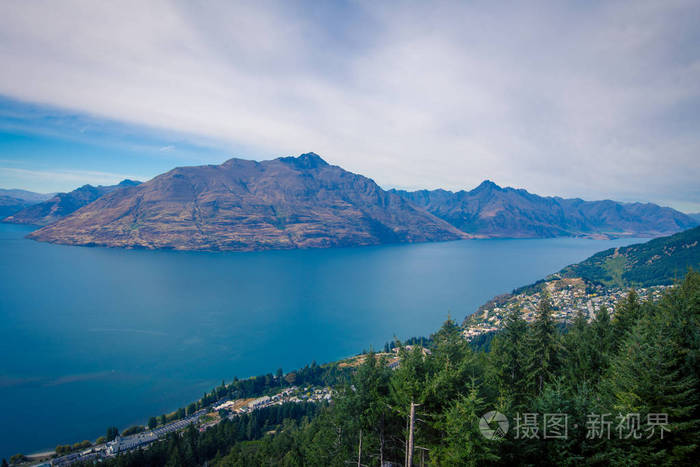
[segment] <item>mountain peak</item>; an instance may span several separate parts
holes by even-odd
[[[121,187],[128,187],[140,185],[142,182],[135,180],[128,179],[124,179],[116,186]]]
[[[497,190],[499,191],[503,189],[498,185],[492,181],[488,179],[486,179],[478,186],[473,190],[472,191],[496,190]]]
[[[297,157],[289,156],[291,157],[284,157],[278,158],[281,162],[292,165],[298,168],[303,168],[308,169],[326,166],[330,165],[317,154],[312,152],[308,153],[304,153]]]

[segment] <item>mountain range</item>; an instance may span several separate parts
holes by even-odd
[[[124,180],[117,185],[105,186],[94,186],[87,184],[67,193],[59,193],[42,202],[28,204],[22,209],[5,218],[3,221],[10,223],[35,225],[42,226],[48,225],[61,219],[71,214],[77,210],[91,203],[106,194],[118,189],[137,185],[142,182],[130,180]]]
[[[409,201],[462,230],[478,237],[531,238],[575,236],[610,238],[624,236],[654,236],[665,235],[687,229],[697,225],[697,221],[679,211],[649,203],[621,203],[609,200],[597,201],[586,201],[579,199],[566,199],[558,197],[543,197],[530,193],[523,189],[503,188],[490,181],[486,180],[473,190],[454,192],[443,190],[393,191]]]
[[[697,221],[673,209],[650,204],[541,197],[521,189],[503,188],[488,180],[471,191],[422,190],[418,191],[384,190],[370,179],[329,164],[316,154],[309,153],[296,157],[285,157],[259,162],[242,159],[232,159],[220,165],[178,167],[142,184],[126,181],[111,187],[86,186],[22,210],[4,221],[45,225],[28,236],[36,240],[75,245],[96,245],[132,248],[200,250],[257,250],[369,245],[392,243],[438,241],[471,238],[535,238],[565,236],[604,238],[623,236],[657,236],[671,234],[697,225]]]

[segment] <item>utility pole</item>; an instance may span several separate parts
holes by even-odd
[[[410,411],[409,432],[408,448],[407,461],[407,467],[412,467],[413,465],[414,437],[415,408],[415,407],[421,404],[415,404],[411,401]]]
[[[360,429],[359,433],[359,437],[358,456],[357,467],[361,467],[362,444],[362,429]]]
[[[404,462],[404,466],[408,466],[408,448],[409,444],[407,439],[405,445],[405,453]],[[407,428],[406,426],[407,431],[408,431],[410,424],[410,415],[407,419]]]

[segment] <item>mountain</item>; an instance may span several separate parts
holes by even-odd
[[[0,220],[32,205],[49,199],[54,194],[46,194],[36,193],[24,190],[14,189],[0,189]]]
[[[557,197],[543,197],[530,193],[523,189],[503,188],[487,180],[471,191],[421,190],[412,192],[397,190],[393,192],[467,233],[480,237],[540,238],[544,237],[579,236],[609,238],[623,236],[658,236],[677,232],[694,226],[699,223],[682,212],[649,203],[621,203],[609,200],[599,201],[586,201],[579,199],[565,199]]]
[[[700,226],[668,237],[657,238],[645,243],[602,251],[581,262],[564,268],[558,275],[564,278],[581,278],[590,283],[620,287],[645,287],[653,285],[668,285],[683,277],[689,268],[700,269]]]
[[[21,199],[9,196],[4,195],[0,195],[0,219],[4,218],[31,205],[31,203]]]
[[[129,187],[138,185],[141,182],[129,180],[124,180],[118,184],[110,186],[99,186],[85,185],[68,193],[60,193],[41,203],[29,205],[23,209],[4,219],[3,222],[45,226],[65,217],[79,209],[91,203],[102,196],[115,190],[121,188]]]
[[[694,219],[699,225],[700,223],[700,213],[688,213],[690,214],[686,214],[691,218]]]
[[[286,157],[260,162],[238,159],[232,159],[220,165],[176,168],[140,185],[117,190],[107,194],[63,219],[32,233],[29,237],[36,240],[75,245],[96,245],[135,248],[162,248],[192,250],[250,250],[372,245],[385,243],[453,240],[469,237],[455,227],[415,206],[396,194],[382,190],[373,180],[328,164],[316,154],[309,153],[296,157]]]
[[[0,196],[13,198],[22,200],[31,204],[37,203],[48,200],[56,194],[54,193],[47,193],[49,194],[40,193],[19,189],[0,189]]]

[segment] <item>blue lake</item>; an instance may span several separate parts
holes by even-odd
[[[110,424],[122,428],[183,406],[224,380],[301,367],[315,359],[319,364],[351,355],[371,346],[378,348],[395,335],[401,338],[431,334],[450,314],[459,321],[491,297],[534,281],[601,250],[635,242],[631,239],[608,241],[576,239],[508,240],[471,240],[442,243],[337,249],[248,253],[213,253],[127,250],[50,245],[23,239],[31,228],[0,223],[0,457],[37,451],[86,439],[95,440]]]

